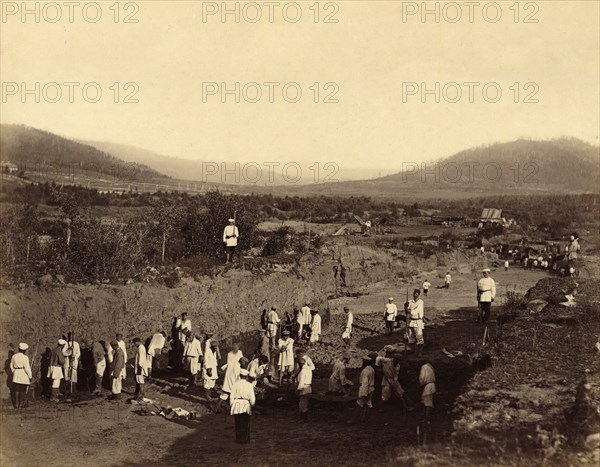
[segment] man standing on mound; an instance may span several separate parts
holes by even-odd
[[[482,270],[483,277],[478,281],[477,288],[477,299],[481,313],[478,319],[484,322],[488,321],[490,315],[491,305],[495,298],[496,294],[496,285],[494,280],[489,275],[490,271],[489,267]]]

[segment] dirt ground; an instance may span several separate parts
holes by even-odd
[[[472,347],[483,335],[483,325],[474,322],[476,273],[454,274],[450,290],[435,288],[443,282],[444,267],[405,283],[398,281],[381,282],[371,288],[370,293],[353,298],[339,298],[332,301],[333,316],[320,346],[309,351],[317,365],[313,386],[316,393],[325,392],[331,360],[345,350],[339,338],[344,317],[338,313],[344,305],[349,303],[356,316],[352,348],[357,356],[401,341],[402,331],[398,330],[391,336],[381,335],[383,300],[392,295],[400,306],[405,300],[406,290],[419,286],[426,275],[433,285],[425,307],[427,318],[425,356],[433,361],[437,375],[436,410],[431,428],[422,424],[420,409],[405,414],[396,400],[383,414],[373,409],[366,423],[348,424],[355,411],[354,401],[336,402],[311,401],[309,421],[300,423],[297,411],[297,400],[292,393],[278,393],[259,403],[251,422],[251,444],[239,445],[234,442],[234,418],[226,414],[212,414],[208,409],[209,402],[200,388],[187,388],[185,377],[164,373],[148,384],[146,396],[162,407],[178,407],[198,413],[195,420],[170,420],[158,415],[145,415],[141,406],[124,402],[109,402],[104,398],[81,398],[80,402],[52,404],[42,400],[31,403],[29,408],[17,412],[4,400],[0,435],[2,444],[0,466],[62,465],[112,465],[116,466],[167,465],[233,465],[249,462],[256,465],[457,465],[500,465],[493,459],[487,459],[486,454],[472,448],[468,457],[450,441],[456,415],[453,410],[456,400],[466,389],[477,369],[485,369],[485,358],[479,360]],[[494,305],[492,318],[499,316],[507,289],[523,293],[547,274],[510,267],[509,271],[497,270],[492,275],[498,283],[498,296]],[[410,400],[419,401],[418,366],[415,356],[409,355],[403,361],[400,380]],[[469,353],[468,358],[449,359],[441,352],[444,347]],[[425,447],[418,444],[417,431],[427,434]],[[358,369],[353,367],[348,374],[357,383]],[[533,453],[529,463],[535,465],[543,459]],[[131,382],[124,391],[133,394]],[[354,367],[360,359],[353,359]]]

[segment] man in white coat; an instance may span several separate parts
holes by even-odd
[[[204,364],[202,369],[203,385],[208,394],[209,391],[215,387],[216,380],[218,379],[217,362],[217,348],[218,346],[216,340],[212,340],[208,337],[206,344],[204,355]]]
[[[272,349],[276,347],[278,328],[280,324],[281,320],[276,310],[276,306],[272,306],[268,314],[267,319],[268,325],[267,323],[267,328],[268,336],[270,340]]]
[[[219,413],[222,403],[228,400],[233,386],[239,378],[241,366],[239,361],[243,358],[243,354],[238,344],[233,344],[231,351],[227,355],[227,363],[220,368],[225,371],[222,392],[218,401],[213,411],[215,413]]]
[[[197,385],[197,380],[198,374],[200,370],[200,362],[202,355],[201,343],[197,335],[194,335],[194,337],[187,340],[185,345],[184,352],[185,368],[190,372],[191,376],[190,385]]]
[[[311,310],[308,302],[301,308],[297,321],[299,325],[298,335],[298,339],[304,339],[308,329],[311,324]]]
[[[27,406],[27,390],[33,377],[29,359],[26,353],[28,346],[25,342],[18,345],[18,352],[11,357],[10,366],[12,374],[12,379],[14,395],[14,406],[16,410]]]
[[[392,335],[396,320],[398,310],[393,298],[388,298],[388,302],[385,306],[384,316],[386,327],[386,335]]]
[[[235,219],[231,218],[228,220],[229,224],[224,228],[223,235],[223,242],[225,247],[226,253],[226,263],[233,261],[233,257],[238,243],[239,233],[238,227],[235,224]]]
[[[66,390],[71,391],[75,389],[78,381],[77,375],[78,375],[77,371],[79,366],[79,362],[81,357],[81,352],[79,343],[73,340],[72,332],[69,332],[67,336],[67,342],[63,347],[63,353],[65,357],[64,368],[64,377],[66,386]]]
[[[295,365],[294,354],[294,341],[290,336],[290,332],[286,329],[282,334],[282,338],[278,340],[279,354],[278,364],[279,376],[279,384],[281,387],[284,375],[289,379],[293,373]]]
[[[311,310],[312,317],[311,322],[311,326],[310,343],[311,345],[317,343],[319,340],[322,332],[321,321],[321,317],[318,310]]]
[[[413,294],[413,298],[409,302],[405,303],[405,311],[407,314],[408,323],[407,321],[408,343],[411,344],[416,344],[418,351],[418,355],[420,357],[424,343],[423,328],[424,330],[424,303],[422,299],[420,299],[420,289],[414,289]]]
[[[486,322],[489,318],[491,308],[491,304],[494,300],[496,295],[496,285],[494,280],[489,275],[491,271],[488,267],[482,270],[483,277],[478,281],[477,288],[477,299],[481,313],[478,321]]]
[[[298,375],[298,383],[297,387],[299,398],[299,407],[300,417],[302,421],[306,421],[308,416],[309,404],[309,396],[312,392],[312,376],[315,369],[314,363],[312,361],[306,354],[300,356],[301,369]]]
[[[163,331],[155,333],[152,337],[148,347],[147,357],[148,359],[148,375],[151,376],[154,369],[155,363],[155,359],[160,356],[164,347],[166,343],[166,333]]]
[[[349,307],[345,306],[344,309],[344,313],[345,311],[347,317],[346,324],[344,331],[342,335],[342,338],[349,346],[350,342],[353,323],[353,315]]]
[[[145,379],[148,375],[148,366],[147,351],[140,338],[137,337],[133,339],[134,346],[136,349],[135,361],[134,363],[136,384],[134,396],[135,400],[143,401],[144,395],[144,391]]]

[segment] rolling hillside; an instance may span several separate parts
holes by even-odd
[[[46,176],[61,180],[78,179],[83,183],[86,179],[97,180],[110,180],[149,182],[164,180],[168,177],[143,164],[126,162],[96,148],[44,131],[22,125],[2,124],[0,128],[0,156],[3,161],[9,161],[15,164],[28,175]]]

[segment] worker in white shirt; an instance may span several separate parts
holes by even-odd
[[[396,322],[397,312],[398,311],[393,297],[388,298],[388,302],[385,306],[384,317],[386,328],[386,335],[392,335],[394,327]]]
[[[338,358],[334,363],[332,369],[332,373],[329,379],[328,388],[328,392],[334,394],[346,394],[347,392],[346,386],[351,386],[353,385],[352,381],[348,380],[345,375],[346,370],[346,366],[350,360],[350,354],[344,354],[342,358]]]
[[[144,399],[144,391],[145,379],[148,375],[148,367],[147,352],[145,347],[138,336],[133,339],[134,348],[136,348],[136,352],[134,364],[136,385],[135,388],[134,399],[140,401]]]
[[[185,311],[181,314],[181,318],[178,319],[176,323],[176,327],[178,331],[178,337],[180,344],[184,345],[186,341],[188,336],[188,332],[191,333],[192,329],[192,325],[191,321],[188,317],[188,315]]]
[[[353,315],[348,306],[344,306],[344,311],[347,317],[346,325],[343,332],[342,337],[342,338],[348,346],[350,343],[352,329],[353,323]]]
[[[197,384],[198,375],[200,371],[200,362],[202,355],[201,342],[196,334],[192,337],[187,339],[184,349],[184,362],[185,368],[189,371],[191,376],[190,383],[192,386]]]
[[[177,339],[175,343],[175,353],[173,362],[175,367],[180,370],[183,359],[183,354],[185,345],[187,338],[187,333],[192,331],[192,324],[186,312],[183,312],[180,318],[177,319],[175,323],[175,327]]]
[[[298,383],[297,387],[299,398],[299,407],[300,417],[302,421],[306,421],[308,416],[309,404],[308,396],[312,393],[312,377],[315,367],[311,359],[304,353],[300,358],[301,369],[298,375]]]
[[[452,279],[450,272],[448,271],[445,276],[444,281],[444,287],[447,289],[449,289]]]
[[[425,298],[426,297],[428,296],[428,291],[431,286],[431,284],[426,278],[422,286],[423,290],[423,294]]]
[[[405,311],[407,314],[408,323],[407,321],[408,341],[409,344],[416,344],[419,356],[421,355],[424,342],[423,330],[424,328],[424,303],[420,296],[420,289],[414,289],[413,294],[413,298],[409,302],[405,303]]]
[[[419,377],[419,382],[422,388],[423,388],[422,393],[421,401],[425,408],[425,419],[429,421],[433,407],[433,396],[436,392],[435,377],[435,372],[433,366],[427,361],[420,361],[421,367]]]
[[[232,348],[227,355],[227,363],[220,368],[225,371],[222,390],[220,397],[213,411],[214,413],[218,413],[223,403],[229,399],[232,388],[234,384],[239,378],[241,366],[240,361],[243,357],[243,354],[238,344],[233,344]]]
[[[33,377],[31,368],[29,358],[26,354],[28,347],[27,343],[19,343],[18,348],[18,352],[11,357],[10,365],[10,369],[12,373],[12,388],[14,392],[14,405],[15,409],[25,408],[27,404],[27,394],[29,386]]]
[[[154,334],[152,337],[148,346],[147,356],[148,360],[148,372],[150,377],[154,371],[156,362],[155,359],[160,356],[164,347],[166,343],[166,333],[163,331]]]
[[[64,369],[63,368],[66,390],[71,391],[75,390],[78,380],[78,371],[81,354],[80,346],[78,342],[73,340],[73,335],[71,331],[67,335],[66,343],[63,348],[63,355],[65,356]]]
[[[239,379],[234,384],[231,390],[231,404],[230,413],[234,416],[235,420],[236,442],[243,444],[250,442],[250,417],[252,413],[252,408],[256,402],[254,390],[254,386],[249,381],[249,372],[245,369],[241,369]]]
[[[263,381],[265,377],[268,367],[269,363],[269,359],[264,355],[259,355],[252,359],[248,365],[248,370],[251,383],[255,386]]]
[[[271,348],[276,348],[277,337],[279,324],[280,324],[281,320],[278,314],[275,306],[272,306],[267,316],[268,323],[267,326],[268,336],[270,340],[271,344]]]
[[[367,410],[373,408],[372,400],[372,396],[375,389],[375,371],[373,367],[374,363],[375,363],[371,357],[367,356],[363,356],[363,366],[359,377],[360,387],[359,385],[357,404],[359,408],[355,415],[350,422],[351,423],[355,422],[356,420],[365,421],[367,416]]]
[[[279,356],[278,360],[279,382],[280,387],[285,376],[289,381],[294,371],[295,362],[294,359],[294,341],[290,336],[290,332],[286,329],[282,334],[282,338],[278,340]]]
[[[224,228],[223,235],[223,242],[225,247],[226,253],[226,263],[233,260],[234,253],[238,243],[239,233],[238,227],[235,224],[235,219],[231,218],[228,220],[229,224]]]
[[[379,412],[383,412],[384,406],[391,397],[394,392],[402,403],[405,410],[406,410],[406,405],[404,399],[404,391],[398,380],[401,360],[399,356],[389,357],[392,351],[388,349],[385,354],[389,355],[385,357],[376,356],[375,366],[381,367],[383,375],[382,380],[381,404],[379,408]]]
[[[496,295],[496,285],[494,280],[489,275],[491,271],[488,267],[482,270],[483,277],[477,282],[477,299],[481,313],[478,321],[486,322],[489,318],[491,308],[491,304],[494,300]]]
[[[209,391],[215,387],[216,381],[218,379],[217,362],[217,356],[218,346],[216,340],[207,339],[204,354],[204,362],[202,370],[203,384],[208,396]]]
[[[322,332],[321,321],[321,317],[318,310],[311,310],[312,317],[311,322],[310,345],[314,344],[319,341]]]
[[[58,398],[60,383],[64,376],[63,370],[64,366],[65,358],[63,353],[63,349],[68,342],[64,339],[58,339],[58,345],[51,350],[50,364],[48,370],[47,377],[52,379],[52,387],[51,389],[50,400],[54,402],[58,402]]]
[[[311,310],[308,302],[306,302],[300,311],[297,321],[299,325],[298,336],[299,339],[305,339],[308,330],[311,324]]]
[[[118,345],[118,347],[122,349],[124,361],[125,363],[122,370],[122,380],[125,380],[126,376],[126,369],[128,360],[128,356],[125,341],[124,341],[122,333],[118,333],[116,334],[116,338]]]

